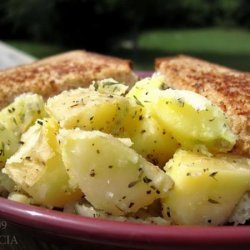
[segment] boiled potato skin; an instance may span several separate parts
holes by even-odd
[[[165,166],[166,173],[171,176],[175,184],[173,189],[169,193],[166,199],[162,199],[163,209],[163,216],[169,219],[171,218],[174,224],[187,225],[221,225],[227,222],[235,207],[245,192],[250,190],[250,163],[249,159],[225,154],[211,157],[200,154],[182,150],[178,150],[170,161]]]
[[[150,204],[155,200],[166,196],[167,191],[172,185],[171,179],[161,170],[148,162],[131,149],[124,144],[118,139],[110,135],[105,134],[98,131],[81,131],[76,129],[68,131],[62,129],[59,134],[62,144],[62,154],[64,163],[68,171],[70,178],[70,182],[73,187],[80,187],[84,194],[86,199],[97,209],[103,210],[113,215],[122,215],[137,211],[137,210]]]

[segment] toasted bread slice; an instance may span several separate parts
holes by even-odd
[[[245,73],[234,70],[191,57],[181,55],[174,57],[158,58],[155,63],[156,71],[164,75],[169,86],[179,89],[187,89],[198,93],[206,97],[219,106],[226,113],[230,120],[229,123],[234,133],[238,135],[238,139],[232,152],[250,157],[250,73]]]
[[[74,51],[50,57],[33,63],[2,71],[0,71],[0,86],[1,90],[0,95],[0,108],[1,108],[11,102],[15,96],[19,95],[26,92],[31,92],[40,94],[46,98],[54,95],[66,89],[78,87],[86,87],[94,80],[98,80],[106,78],[114,78],[114,79],[124,83],[131,84],[136,81],[136,77],[132,70],[132,65],[130,61],[83,51]]]

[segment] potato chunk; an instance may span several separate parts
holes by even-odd
[[[147,96],[151,91],[156,90],[164,90],[168,88],[169,88],[166,83],[165,81],[165,77],[161,75],[156,74],[151,77],[148,77],[141,80],[137,82],[136,83],[127,94],[127,97],[132,97],[136,98],[144,103],[146,102],[147,104]]]
[[[3,167],[7,158],[14,154],[20,145],[20,140],[21,134],[25,132],[35,121],[36,119],[41,118],[45,116],[44,103],[42,97],[36,94],[23,94],[15,99],[15,101],[0,112],[0,168]]]
[[[157,76],[150,79],[146,79],[139,82],[132,88],[128,95],[129,96],[134,96],[144,105],[149,109],[150,109],[152,114],[162,125],[181,145],[183,149],[200,150],[207,149],[212,153],[230,151],[235,143],[236,137],[229,128],[227,119],[220,108],[212,104],[209,100],[202,96],[191,91],[181,90],[165,89],[163,77]]]
[[[203,144],[210,152],[226,152],[232,149],[233,145],[235,144],[236,138],[228,126],[228,122],[223,112],[204,97],[190,91],[167,89],[169,90],[162,91],[155,104],[151,106],[155,115],[164,125],[182,146],[182,147],[187,149],[202,148]]]
[[[61,130],[59,134],[62,148],[62,157],[70,177],[70,182],[73,187],[80,187],[89,202],[97,209],[103,210],[114,215],[123,215],[132,212],[136,212],[137,210],[150,204],[156,199],[166,197],[166,193],[172,185],[172,181],[162,170],[146,161],[145,159],[138,155],[135,151],[128,147],[118,139],[98,131],[82,131],[78,129],[74,130]]]
[[[0,122],[0,170],[3,166],[4,167],[6,161],[9,157],[15,153],[20,145],[19,143],[20,141],[20,137],[19,132],[16,136],[15,133],[13,131],[8,129]]]
[[[66,91],[59,95],[49,99],[47,105],[48,112],[59,121],[61,126],[68,129],[73,128],[80,128],[87,131],[98,130],[108,133],[118,137],[130,137],[134,145],[132,147],[141,155],[156,165],[164,166],[166,162],[173,154],[178,146],[177,141],[152,117],[148,114],[146,109],[134,98],[127,98],[117,95],[112,95],[109,93],[111,87],[113,87],[118,84],[114,83],[114,85],[96,85],[97,90],[102,92],[102,93],[93,90],[95,85],[90,86],[92,90],[86,89],[81,89]],[[104,93],[101,91],[107,91]]]
[[[167,198],[162,200],[163,206],[163,216],[167,218],[171,218],[175,224],[206,225],[220,225],[226,222],[230,217],[236,205],[246,191],[250,190],[250,160],[246,158],[230,155],[219,155],[214,157],[210,157],[200,154],[182,150],[178,150],[175,154],[172,160],[168,162],[165,168],[167,174],[173,178],[175,184],[174,187],[169,193]]]
[[[123,137],[130,137],[133,143],[132,147],[138,153],[152,163],[158,166],[163,167],[167,161],[171,158],[178,147],[178,143],[164,128],[155,118],[151,116],[147,109],[137,104],[134,98],[131,98],[127,109],[127,113],[122,123],[123,127],[121,131],[119,131],[118,136]]]
[[[3,171],[6,174],[17,184],[19,188],[23,190],[31,196],[36,204],[52,207],[63,207],[66,203],[78,200],[82,195],[80,191],[71,189],[68,184],[69,178],[68,176],[60,155],[56,139],[56,134],[58,130],[57,123],[51,119],[47,119],[43,120],[38,120],[35,125],[30,128],[22,137],[23,144],[17,152],[12,157],[7,160],[6,165]]]
[[[95,130],[95,129],[106,132],[111,133],[113,129],[115,124],[119,125],[121,119],[119,115],[123,115],[124,110],[121,109],[126,107],[126,103],[129,102],[124,98],[119,96],[115,96],[100,93],[92,90],[79,88],[74,90],[65,91],[58,95],[49,99],[46,108],[49,114],[55,118],[56,120],[60,122],[61,127],[69,129],[77,127],[86,130]]]

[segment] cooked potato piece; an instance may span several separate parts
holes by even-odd
[[[15,99],[15,101],[0,112],[0,168],[3,167],[7,158],[14,154],[20,145],[20,140],[21,134],[25,132],[35,121],[36,119],[41,118],[45,116],[44,103],[42,97],[36,94],[23,94]]]
[[[43,120],[38,120],[35,125],[30,128],[22,137],[23,144],[13,156],[7,160],[6,165],[3,172],[9,176],[18,186],[32,197],[35,203],[46,206],[53,207],[63,207],[66,203],[78,200],[82,195],[80,191],[71,189],[68,184],[69,178],[68,176],[60,155],[56,139],[56,134],[58,130],[58,125],[53,119],[45,119]]]
[[[166,83],[165,81],[165,77],[161,75],[156,74],[151,77],[148,77],[141,80],[137,82],[136,83],[127,94],[127,97],[133,97],[138,99],[145,103],[145,100],[147,104],[147,95],[153,90],[164,90],[168,88],[169,88]]]
[[[137,100],[133,98],[126,98],[118,95],[102,94],[93,90],[83,89],[78,89],[76,90],[66,91],[59,95],[49,99],[47,106],[48,112],[58,120],[63,128],[80,128],[84,130],[99,130],[113,135],[119,137],[128,137],[132,139],[133,143],[133,148],[144,157],[157,165],[163,166],[166,162],[173,154],[177,147],[177,141],[152,117],[148,114],[144,107],[137,103]],[[110,87],[115,85],[107,85]]]
[[[127,110],[127,114],[124,118],[123,123],[123,130],[119,131],[118,136],[123,137],[130,137],[133,143],[132,147],[138,153],[152,163],[158,166],[163,167],[167,161],[171,158],[178,147],[178,143],[155,118],[151,116],[147,109],[137,104],[133,99],[130,100],[130,104]]]
[[[232,149],[233,145],[235,144],[236,138],[229,127],[227,119],[221,109],[214,105],[206,98],[193,92],[184,90],[174,90],[166,87],[163,76],[156,76],[151,78],[147,78],[137,83],[128,94],[128,96],[133,96],[149,109],[150,109],[152,114],[162,125],[181,145],[184,149],[199,150],[208,150],[215,153],[218,152],[226,152]]]
[[[235,207],[245,192],[250,190],[250,160],[246,158],[230,155],[219,155],[214,157],[210,157],[200,154],[182,150],[178,150],[174,155],[173,159],[168,162],[165,168],[167,174],[173,178],[175,184],[173,189],[169,193],[167,198],[162,200],[163,206],[163,216],[167,218],[171,218],[173,222],[177,224],[202,225],[220,225],[227,222]]]
[[[122,116],[124,111],[126,110],[122,110],[122,107],[126,108],[127,101],[124,97],[108,95],[86,89],[82,89],[80,88],[75,90],[65,91],[58,95],[49,99],[46,106],[48,113],[60,122],[61,127],[69,129],[77,127],[86,130],[99,130],[111,133],[114,128],[114,124],[119,125],[121,121],[120,115]],[[121,104],[126,103],[123,105]]]
[[[21,193],[15,192],[11,192],[8,197],[8,199],[14,201],[25,204],[30,204],[32,203],[32,199],[26,195],[25,195]]]
[[[0,116],[0,120],[5,126],[7,128],[16,132],[22,133],[28,129],[31,124],[35,122],[38,118],[44,117],[46,115],[44,107],[44,103],[43,99],[40,95],[28,93],[27,94],[23,94],[16,98],[13,103],[8,106],[2,110],[1,109]]]
[[[77,129],[73,130],[61,130],[59,134],[61,143],[63,160],[70,177],[70,182],[73,187],[80,187],[84,194],[86,199],[97,209],[103,210],[114,215],[123,215],[132,212],[136,212],[137,210],[150,204],[156,199],[166,197],[166,193],[172,185],[172,181],[162,170],[148,162],[133,150],[116,138],[98,131],[83,131]]]
[[[236,138],[228,126],[228,122],[223,112],[217,107],[211,103],[208,99],[190,91],[167,89],[154,96],[154,92],[152,92],[152,99],[154,99],[153,104],[151,104],[152,111],[159,121],[163,123],[165,128],[173,135],[183,148],[188,149],[196,149],[198,150],[204,146],[211,152],[226,152],[232,149],[233,145],[235,144]]]
[[[155,118],[151,116],[147,109],[140,102],[137,97],[139,95],[146,92],[156,88],[165,89],[164,77],[160,76],[156,76],[152,78],[146,78],[136,83],[136,84],[130,91],[127,96],[129,103],[124,102],[119,105],[127,105],[127,109],[123,108],[127,112],[124,112],[123,122],[121,122],[121,127],[115,131],[119,131],[114,135],[121,137],[128,137],[132,139],[134,149],[145,158],[156,165],[160,166],[164,166],[166,162],[170,159],[178,147],[178,143],[159,123]],[[119,84],[111,79],[106,79],[93,84],[90,88],[102,93],[111,94],[115,93],[120,95],[124,95],[128,89],[127,85]]]
[[[0,122],[0,170],[4,165],[7,159],[8,158],[15,153],[20,145],[19,143],[20,141],[20,136],[22,136],[18,134],[17,137],[13,131],[8,129]]]

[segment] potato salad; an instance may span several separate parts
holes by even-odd
[[[3,109],[0,114],[0,194],[9,199],[29,204],[86,216],[126,221],[172,225],[205,225],[244,224],[250,217],[249,201],[250,179],[250,160],[230,153],[237,139],[230,128],[228,119],[221,109],[202,96],[190,91],[173,89],[168,87],[163,76],[154,75],[139,81],[130,89],[126,85],[110,79],[93,82],[89,87],[67,90],[45,101],[37,94],[27,93],[16,98],[13,103]]]

